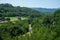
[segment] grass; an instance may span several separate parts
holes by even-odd
[[[16,17],[10,17],[10,21],[17,21],[19,19]]]
[[[17,21],[19,19],[16,17],[4,17],[6,18],[10,18],[10,21]]]
[[[18,17],[4,17],[6,18],[10,18],[10,21],[18,21],[19,20]],[[25,17],[21,17],[21,20],[27,20],[29,18]]]
[[[28,20],[28,18],[26,17],[21,17],[21,20]]]

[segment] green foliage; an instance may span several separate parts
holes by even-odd
[[[57,10],[53,13],[55,14],[47,15],[43,15],[43,16],[39,13],[42,13],[35,10],[29,8],[23,7],[21,7],[17,6],[19,7],[14,7],[10,4],[1,4],[0,7],[0,20],[3,21],[7,20],[8,22],[1,24],[0,22],[0,40],[60,40],[60,10]],[[20,16],[21,16],[29,18],[25,20],[21,20]],[[29,30],[28,28],[29,28],[29,24],[31,24],[32,28],[32,30],[30,33]],[[18,18],[19,19],[16,21],[10,21],[12,18],[12,20],[15,19],[13,20],[17,19],[17,18],[14,17],[17,16]],[[8,17],[5,17],[6,16]]]
[[[19,16],[28,17],[29,16],[33,18],[36,17],[40,17],[41,16],[41,12],[34,10],[30,8],[22,7],[16,6],[18,7],[14,7],[10,4],[0,4],[0,17],[4,16],[7,17],[12,17]]]

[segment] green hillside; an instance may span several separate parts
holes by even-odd
[[[30,8],[23,7],[15,6],[17,7],[10,5],[12,4],[0,4],[0,17],[4,16],[7,17],[11,17],[20,16],[27,17],[25,16],[29,17],[27,16],[33,17],[37,17],[41,16],[41,12],[39,12]]]
[[[57,10],[52,14],[45,15],[40,12],[37,11],[29,8],[23,7],[18,7],[20,6],[15,7],[10,4],[0,4],[0,40],[60,40],[60,10]]]

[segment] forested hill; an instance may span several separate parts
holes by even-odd
[[[37,17],[41,16],[41,12],[34,10],[30,8],[23,7],[17,6],[16,7],[10,4],[0,4],[0,17],[5,16],[11,17],[9,16],[13,17],[11,16],[24,16],[24,17],[28,16],[33,17]]]

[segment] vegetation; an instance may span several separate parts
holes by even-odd
[[[9,21],[5,23],[3,22],[4,23],[0,23],[0,40],[60,40],[60,10],[56,10],[53,14],[45,15],[42,14],[42,13],[32,9],[24,7],[18,7],[20,6],[16,7],[15,7],[10,4],[0,4],[0,22],[5,21]],[[29,32],[29,24],[31,24],[32,28],[31,32],[30,30]],[[21,20],[21,17],[25,17],[28,19]],[[14,21],[11,21],[12,20]]]
[[[0,4],[0,17],[4,16],[5,17],[11,17],[20,16],[27,17],[25,16],[29,17],[28,16],[32,17],[36,17],[41,16],[40,12],[37,11],[29,8],[23,7],[18,7],[20,6],[15,7],[10,4]]]

